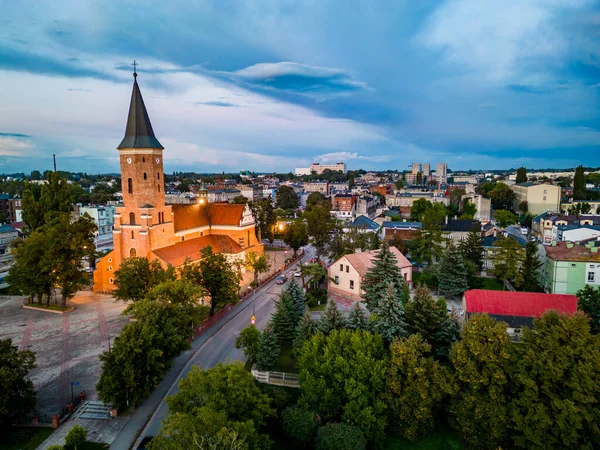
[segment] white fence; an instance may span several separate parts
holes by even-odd
[[[273,385],[288,387],[299,388],[299,379],[297,374],[269,371],[259,371],[253,368],[251,372],[255,379],[260,382]]]

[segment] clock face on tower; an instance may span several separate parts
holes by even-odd
[[[161,161],[160,160],[159,158],[156,158],[156,162],[157,164]]]
[[[127,158],[127,160],[126,160],[128,164],[131,164],[132,163],[132,159],[131,158]]]

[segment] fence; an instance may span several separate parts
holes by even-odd
[[[297,374],[287,373],[283,372],[267,371],[259,371],[253,368],[251,372],[255,379],[260,382],[272,385],[287,387],[299,388],[299,378]]]

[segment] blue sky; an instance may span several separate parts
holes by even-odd
[[[123,136],[132,82],[131,61],[137,59],[140,86],[158,139],[165,147],[165,170],[224,171],[289,171],[312,163],[345,161],[351,169],[405,169],[412,161],[447,162],[451,169],[530,167],[571,167],[578,164],[600,166],[600,1],[569,0],[437,1],[260,0],[80,1],[54,0],[30,2],[4,0],[0,20],[0,173],[49,169],[55,152],[61,169],[96,173],[119,170],[116,147]]]

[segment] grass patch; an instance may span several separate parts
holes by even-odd
[[[309,311],[324,311],[326,308],[327,303],[326,302],[322,302],[320,305],[312,306],[308,306]]]
[[[297,366],[296,368],[297,361],[292,356],[293,349],[290,347],[282,347],[279,357],[275,365],[275,371],[291,373],[297,373]]]
[[[64,311],[70,307],[68,307],[63,309],[62,306],[58,305],[49,305],[47,306],[42,304],[42,305],[34,303],[27,303],[25,306],[31,307],[48,310],[60,311]]]
[[[0,429],[0,433],[3,437],[0,441],[0,450],[35,450],[45,439],[51,435],[54,430],[50,428],[41,427],[37,428],[27,428],[7,427]]]
[[[491,290],[504,290],[504,286],[503,283],[499,280],[495,278],[479,277],[483,286],[482,289]]]
[[[407,440],[393,436],[388,436],[383,447],[389,450],[462,450],[464,447],[455,434],[451,430],[444,428],[435,430],[417,442],[411,442]]]

